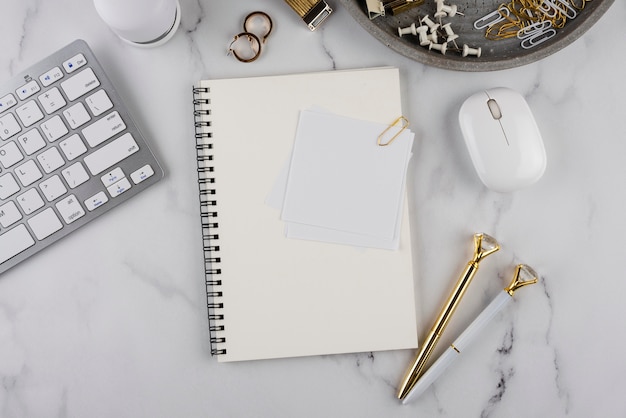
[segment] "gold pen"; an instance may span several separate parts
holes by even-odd
[[[406,374],[400,387],[397,397],[402,401],[406,397],[415,385],[423,370],[425,365],[433,351],[457,306],[478,269],[480,261],[484,258],[500,249],[498,242],[492,237],[486,234],[480,233],[474,235],[474,254],[472,258],[458,280],[452,292],[448,298],[423,344],[413,364]]]

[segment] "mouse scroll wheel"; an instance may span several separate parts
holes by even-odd
[[[502,113],[498,104],[496,100],[494,99],[489,99],[487,102],[488,107],[494,119],[501,119],[502,117]]]

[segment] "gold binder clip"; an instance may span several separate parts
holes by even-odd
[[[378,136],[377,141],[377,146],[386,146],[391,144],[403,131],[407,129],[409,125],[409,121],[404,116],[400,116],[393,122]],[[403,127],[390,139],[386,143],[382,143],[383,138],[391,128],[401,123]]]

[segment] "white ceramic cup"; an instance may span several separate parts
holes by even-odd
[[[178,0],[94,0],[94,5],[99,15],[111,29],[115,33],[123,40],[133,45],[143,47],[151,47],[161,45],[169,40],[175,33],[180,23],[180,5]]]

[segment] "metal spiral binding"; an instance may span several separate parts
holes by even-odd
[[[221,300],[223,295],[221,289],[222,282],[220,277],[221,271],[220,265],[221,261],[219,254],[220,248],[217,244],[219,240],[217,214],[216,208],[217,204],[215,186],[214,169],[212,165],[213,157],[212,153],[213,147],[211,133],[205,130],[212,126],[208,118],[211,114],[210,109],[205,108],[210,104],[210,100],[207,96],[210,92],[208,88],[193,88],[193,94],[194,118],[196,146],[199,195],[201,219],[205,279],[211,352],[212,355],[226,354],[226,348],[221,348],[226,341],[225,337],[219,337],[217,333],[224,330],[224,317],[222,313],[224,306]]]

